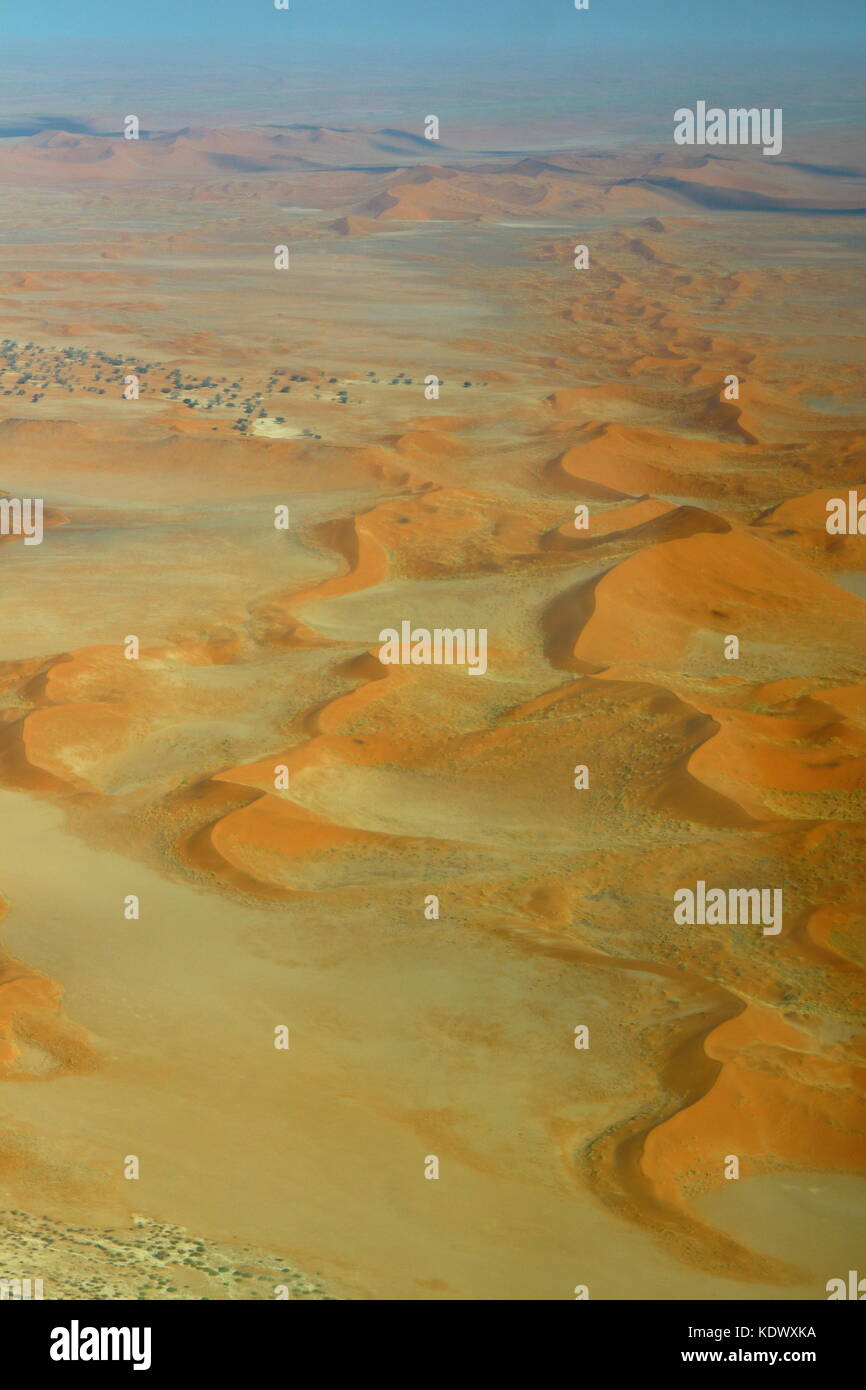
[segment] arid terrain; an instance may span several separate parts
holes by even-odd
[[[2,536],[0,1118],[1,1274],[44,1279],[46,1298],[274,1298],[478,1300],[637,1299],[822,1299],[827,1280],[862,1265],[866,1184],[863,855],[866,848],[866,535],[827,532],[827,501],[866,487],[862,241],[866,170],[856,141],[805,136],[774,160],[751,148],[679,149],[671,143],[524,149],[430,141],[417,129],[214,123],[123,135],[48,128],[0,140],[0,189],[7,217],[0,252],[0,497],[45,499],[43,543]],[[487,629],[488,669],[381,664],[379,634],[407,619],[421,627]],[[784,891],[783,926],[677,924],[673,894],[695,884]]]

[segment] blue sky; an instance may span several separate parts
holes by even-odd
[[[863,42],[866,37],[866,0],[685,0],[591,0],[588,12],[575,12],[572,0],[290,0],[289,12],[275,11],[272,0],[101,0],[0,0],[0,29],[7,39],[136,39],[197,38],[203,41],[290,41],[307,46],[453,46],[477,51],[515,45],[545,46],[576,43],[604,47],[683,47],[716,43],[749,49],[756,44],[790,45]]]

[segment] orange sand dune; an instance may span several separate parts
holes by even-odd
[[[26,183],[65,182],[131,183],[165,179],[208,179],[221,170],[243,176],[274,170],[293,170],[363,163],[393,164],[395,158],[422,160],[429,152],[429,144],[422,136],[397,130],[359,131],[309,127],[255,128],[242,129],[187,128],[173,133],[143,133],[138,140],[106,135],[72,134],[59,129],[5,143],[0,159],[0,180]]]
[[[223,862],[266,889],[290,890],[306,887],[310,880],[299,878],[293,867],[293,861],[302,860],[314,869],[321,858],[325,880],[335,885],[342,882],[355,883],[369,873],[380,874],[389,872],[389,849],[405,855],[415,851],[419,859],[429,847],[425,841],[409,836],[394,836],[333,824],[273,797],[263,796],[244,808],[231,812],[210,829],[210,845]],[[339,851],[343,860],[339,867],[334,859]]]
[[[725,533],[731,530],[730,524],[722,518],[702,508],[687,506],[677,507],[654,498],[643,498],[632,504],[591,514],[589,530],[576,530],[573,523],[567,523],[545,538],[545,544],[558,549],[579,549],[586,547],[647,545],[684,538],[705,532]]]
[[[43,974],[30,969],[14,959],[4,950],[0,950],[0,1081],[39,1081],[70,1073],[89,1070],[94,1065],[95,1055],[84,1031],[64,1018],[62,1010],[62,988]],[[0,898],[0,921],[6,913],[9,905]]]
[[[263,639],[290,645],[317,645],[321,640],[312,628],[296,619],[295,612],[299,607],[314,601],[356,592],[380,583],[388,574],[388,555],[370,523],[372,513],[365,517],[342,518],[319,525],[313,532],[314,539],[339,555],[345,566],[344,571],[304,590],[272,595],[255,610]]]
[[[400,484],[411,477],[393,453],[364,447],[311,450],[302,443],[255,438],[237,441],[207,433],[150,433],[147,424],[139,418],[135,434],[125,447],[120,461],[114,442],[66,420],[46,421],[8,419],[0,422],[0,445],[14,451],[14,463],[24,475],[52,482],[56,494],[74,484],[77,498],[88,493],[101,501],[122,487],[126,497],[132,492],[138,502],[153,499],[154,478],[159,478],[165,496],[173,501],[190,503],[201,501],[200,474],[205,465],[227,499],[260,495],[284,499],[290,481],[292,491],[338,490],[368,483],[372,478],[384,484]],[[328,454],[327,468],[322,467],[322,453]]]
[[[716,669],[722,670],[722,643],[724,635],[734,633],[747,649],[750,641],[765,647],[776,640],[780,616],[797,608],[799,641],[811,665],[817,652],[823,654],[829,632],[843,665],[855,662],[862,645],[863,601],[838,589],[795,562],[783,560],[768,547],[738,532],[675,540],[631,556],[602,576],[594,585],[588,614],[585,600],[574,601],[573,655],[576,659],[605,665],[626,660],[650,664],[662,657],[695,661],[699,638]]]
[[[690,427],[696,432],[729,436],[737,442],[751,444],[757,442],[757,436],[744,426],[744,413],[741,405],[722,399],[723,382],[719,381],[714,391],[680,392],[677,402],[678,415],[684,429]],[[606,385],[555,392],[549,399],[556,412],[571,413],[579,411],[597,417],[601,411],[619,412],[626,417],[639,408],[650,414],[658,399],[658,390],[647,390],[635,385],[626,384],[619,386]],[[750,408],[749,423],[757,423],[757,412],[753,392],[749,393]]]
[[[244,882],[267,891],[303,890],[307,882],[299,878],[293,861],[311,862],[314,870],[322,855],[331,880],[353,882],[367,874],[386,871],[390,852],[423,854],[432,844],[421,837],[390,834],[337,823],[305,807],[292,803],[291,780],[304,771],[339,759],[355,761],[382,757],[384,751],[369,742],[337,734],[336,730],[352,721],[374,701],[387,694],[389,685],[404,678],[399,668],[385,667],[372,655],[349,662],[345,674],[363,681],[355,690],[331,701],[322,709],[309,712],[306,723],[311,737],[296,748],[251,765],[214,774],[214,781],[259,789],[262,794],[246,804],[232,809],[183,844],[186,861],[229,878],[240,874]],[[288,794],[273,794],[278,767],[287,769],[290,781]]]
[[[61,656],[34,673],[25,663],[21,673],[20,696],[30,707],[27,712],[3,725],[0,747],[7,778],[15,784],[43,790],[65,786],[83,793],[103,789],[113,770],[157,726],[171,723],[182,709],[192,715],[199,701],[194,687],[186,689],[182,675],[183,668],[233,662],[238,639],[227,640],[218,638],[141,654],[138,660],[126,660],[122,645],[86,649]]]
[[[813,815],[818,804],[809,793],[837,793],[866,792],[866,732],[846,723],[828,706],[819,706],[810,719],[714,709],[712,714],[720,723],[719,733],[692,756],[689,769],[705,783],[746,804],[754,815],[766,813],[770,806],[785,805],[787,816],[795,816],[797,803],[801,800],[807,816]],[[847,795],[839,812],[856,811],[858,802]]]
[[[375,219],[350,214],[335,220],[330,226],[331,230],[338,232],[341,236],[364,236],[380,230]]]
[[[783,502],[756,518],[753,524],[758,534],[766,535],[804,561],[817,561],[828,569],[858,570],[866,567],[866,534],[830,534],[827,530],[828,513],[827,503],[841,498],[847,509],[849,486],[840,484],[837,488],[824,488]],[[862,486],[857,496],[866,496],[866,486]]]
[[[740,1157],[743,1177],[774,1170],[780,1161],[796,1167],[848,1172],[861,1169],[866,1161],[866,1116],[862,1096],[866,1071],[855,1049],[841,1045],[818,1052],[808,1035],[764,1010],[750,1006],[709,1033],[704,1045],[708,1057],[721,1064],[714,1084],[696,1104],[681,1110],[650,1133],[645,1140],[640,1166],[666,1202],[681,1207],[708,1182],[719,1182],[728,1154]]]
[[[724,490],[721,476],[725,470],[726,447],[710,441],[689,439],[687,443],[653,430],[610,424],[589,423],[581,427],[576,442],[552,465],[553,477],[587,489],[587,485],[596,490],[586,495],[620,496],[650,493],[688,493],[696,495],[712,495]]]
[[[521,565],[545,564],[549,547],[539,541],[548,514],[546,507],[513,507],[469,489],[453,488],[426,483],[394,500],[383,502],[358,515],[320,524],[311,533],[312,540],[339,554],[345,567],[344,571],[306,589],[271,595],[255,612],[269,640],[292,644],[315,645],[322,642],[311,625],[296,620],[298,611],[311,603],[376,587],[391,575],[417,579],[456,574],[488,573]]]

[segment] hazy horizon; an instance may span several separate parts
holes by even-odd
[[[185,125],[267,125],[388,126],[417,130],[429,110],[443,121],[442,153],[451,145],[508,149],[669,140],[674,109],[705,98],[710,104],[784,107],[788,158],[793,136],[836,126],[841,134],[866,125],[866,77],[851,49],[837,43],[818,73],[795,46],[779,52],[771,73],[757,57],[742,52],[733,66],[719,47],[666,49],[657,62],[636,70],[626,53],[567,52],[551,44],[532,53],[489,55],[487,67],[473,54],[424,50],[422,66],[406,61],[392,46],[359,65],[356,52],[340,44],[277,47],[261,53],[253,41],[231,47],[215,42],[168,54],[145,43],[56,45],[20,41],[6,47],[16,60],[0,80],[0,136],[21,133],[21,126],[116,132],[128,111],[139,115],[143,131],[177,129]]]

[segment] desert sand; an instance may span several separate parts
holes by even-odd
[[[441,148],[410,130],[214,124],[142,138],[59,130],[0,140],[0,184],[14,230],[0,249],[0,493],[45,499],[43,544],[4,538],[0,722],[2,973],[0,977],[0,1186],[5,1273],[45,1278],[45,1297],[106,1298],[301,1298],[433,1300],[612,1299],[813,1299],[863,1255],[866,1146],[862,864],[866,831],[866,539],[826,532],[826,500],[866,486],[862,267],[857,244],[866,172],[820,147],[774,163],[753,150]],[[407,617],[420,626],[487,628],[489,670],[381,665],[378,634]],[[674,924],[672,894],[695,882],[784,889],[784,926]],[[575,245],[590,247],[589,270],[574,269]]]

